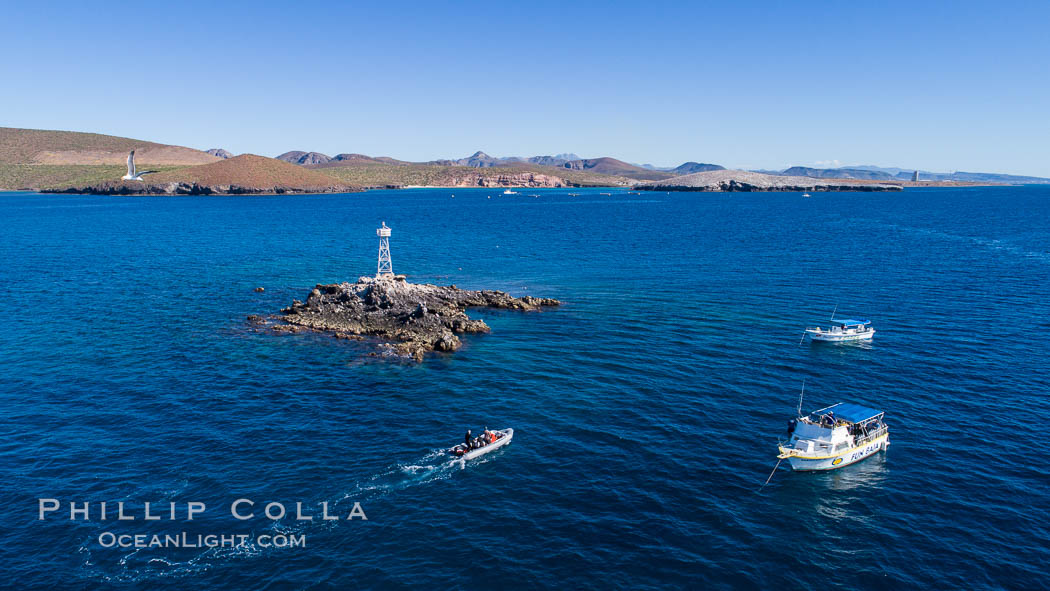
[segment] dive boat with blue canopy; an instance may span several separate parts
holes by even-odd
[[[814,470],[829,470],[846,466],[871,456],[889,446],[888,427],[884,420],[884,412],[853,403],[839,403],[788,421],[788,439],[780,442],[778,459],[788,460],[793,470],[803,471]]]
[[[808,335],[812,341],[831,342],[838,342],[871,340],[876,330],[871,326],[871,321],[866,319],[848,319],[836,320],[832,319],[833,325],[827,329],[820,327],[806,328],[803,338]]]

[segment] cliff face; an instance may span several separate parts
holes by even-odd
[[[349,339],[374,336],[390,342],[384,347],[395,354],[421,360],[427,351],[454,351],[462,345],[457,334],[489,332],[489,327],[484,321],[471,319],[464,313],[467,307],[489,307],[529,311],[560,304],[557,300],[529,297],[515,298],[503,292],[490,290],[478,291],[461,290],[454,286],[441,286],[409,283],[400,276],[383,278],[361,277],[357,283],[318,285],[310,292],[305,303],[297,301],[282,311],[284,323],[271,327],[278,332],[297,332],[311,330],[333,333],[337,338]],[[266,324],[259,316],[248,318],[256,324]]]
[[[516,187],[539,188],[556,188],[569,186],[562,178],[541,174],[526,173],[489,176],[468,173],[454,176],[451,183],[452,186],[471,187]]]

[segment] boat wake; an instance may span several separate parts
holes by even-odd
[[[446,479],[451,476],[454,461],[450,460],[444,450],[433,450],[415,463],[400,463],[383,472],[374,475],[362,482],[357,483],[353,489],[345,495],[345,499],[375,498],[396,491],[438,480]]]
[[[329,501],[328,514],[342,517],[337,521],[296,521],[294,516],[271,522],[267,521],[253,527],[247,543],[235,546],[201,549],[188,552],[184,549],[130,549],[116,558],[108,551],[93,550],[97,545],[95,538],[85,542],[78,550],[84,557],[84,567],[91,571],[102,570],[91,574],[87,577],[110,583],[122,583],[179,578],[206,571],[220,564],[289,549],[289,547],[260,547],[256,541],[260,534],[306,535],[313,531],[337,527],[358,502],[367,510],[368,502],[402,490],[449,478],[458,471],[469,465],[485,463],[488,459],[480,458],[466,462],[449,456],[447,449],[441,448],[432,450],[414,461],[397,463],[385,470],[356,483],[348,492]],[[319,515],[322,511],[321,500],[303,504],[304,514]]]
[[[339,501],[344,500],[362,502],[402,490],[440,480],[447,480],[457,471],[465,468],[467,464],[463,460],[450,457],[447,449],[441,448],[432,450],[414,462],[396,464],[385,471],[374,475],[364,481],[357,483],[353,489],[345,494]],[[483,463],[486,458],[477,458],[468,464]]]

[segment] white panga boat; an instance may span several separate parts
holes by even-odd
[[[512,428],[500,430],[491,430],[495,437],[494,441],[477,446],[479,447],[468,446],[465,442],[457,445],[449,449],[450,453],[460,459],[467,460],[478,457],[506,445],[510,443],[514,432]],[[479,436],[475,441],[482,438]]]
[[[837,342],[871,340],[875,332],[870,320],[864,319],[848,319],[836,320],[832,319],[833,325],[828,328],[817,327],[806,328],[803,338],[808,335],[812,341]]]
[[[518,194],[517,192],[510,190],[512,189],[507,189],[502,193],[505,195],[514,195]]]
[[[780,441],[778,459],[788,460],[793,470],[801,471],[816,470],[829,470],[846,466],[871,456],[889,446],[888,427],[884,421],[884,412],[851,403],[839,403],[789,421],[787,441]]]

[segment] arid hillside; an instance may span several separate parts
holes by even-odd
[[[146,180],[152,184],[174,182],[212,186],[233,185],[248,188],[260,188],[283,187],[302,189],[324,189],[345,184],[338,179],[316,170],[309,169],[272,158],[248,154],[235,157],[204,165],[181,168],[147,176]]]
[[[136,162],[140,165],[196,165],[217,162],[220,158],[195,149],[128,138],[91,133],[11,128],[0,127],[0,164],[59,165],[124,165],[129,150],[136,149]]]
[[[203,165],[178,167],[145,175],[142,181],[127,181],[115,176],[98,182],[59,184],[44,188],[44,192],[52,192],[115,195],[195,195],[348,192],[356,189],[331,176],[272,158],[247,154]]]
[[[332,163],[310,166],[309,168],[335,177],[350,185],[361,187],[399,187],[403,186],[466,187],[546,187],[629,186],[637,181],[630,178],[599,174],[587,171],[529,164],[511,166],[471,167],[455,165],[411,164],[392,164],[372,160],[356,159],[336,166]]]

